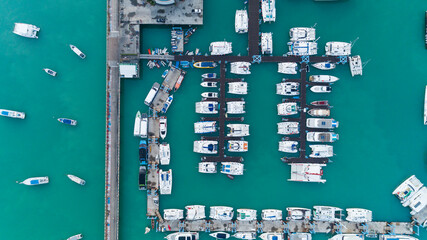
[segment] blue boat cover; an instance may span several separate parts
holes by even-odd
[[[227,235],[223,233],[218,233],[216,237],[218,239],[226,239],[226,237]]]
[[[278,237],[277,236],[273,236],[272,239],[273,240],[278,240]]]
[[[208,150],[211,151],[215,150],[214,149],[214,145],[213,144],[209,144],[208,146]]]
[[[39,180],[31,180],[30,183],[32,185],[39,184]]]

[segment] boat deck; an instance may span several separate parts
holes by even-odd
[[[185,74],[185,71],[182,70],[174,67],[172,66],[169,70],[162,84],[162,85],[165,90],[166,91],[170,92],[173,89],[181,74]]]
[[[151,104],[151,108],[156,111],[159,112],[161,111],[164,105],[164,104],[167,100],[169,96],[169,93],[165,90],[167,89],[160,89],[153,100]]]
[[[149,117],[148,120],[148,138],[153,138],[158,139],[160,136],[160,119],[156,117]]]
[[[424,207],[423,209],[414,215],[413,214],[412,219],[416,222],[420,224],[423,224],[426,220],[427,222],[427,207]]]

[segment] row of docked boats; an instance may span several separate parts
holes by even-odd
[[[218,141],[214,140],[196,140],[198,141],[194,141],[193,147],[193,151],[197,153],[206,154],[217,154],[218,152]],[[226,147],[229,152],[247,152],[248,150],[248,142],[243,140],[229,140],[227,143],[227,147]]]
[[[232,82],[228,83],[228,88],[227,93],[239,95],[246,95],[248,92],[248,86],[247,82]],[[218,83],[212,79],[213,80],[205,78],[204,77],[204,81],[200,85],[207,88],[216,88],[218,87]],[[210,92],[205,92],[201,94],[202,96],[203,97],[207,99],[211,98],[218,98],[218,96],[219,96],[217,92],[214,93]]]
[[[196,102],[195,107],[195,109],[196,113],[205,114],[218,114],[219,110],[219,103],[216,101],[203,101],[199,102]],[[226,113],[229,114],[244,114],[245,112],[245,101],[231,101],[226,103],[226,107],[227,109]]]
[[[227,175],[243,175],[244,169],[244,164],[236,162],[222,162],[221,165],[220,172]],[[215,162],[200,162],[198,166],[198,171],[201,173],[205,173],[210,174],[217,173],[217,163]]]
[[[289,116],[298,114],[301,110],[299,107],[297,102],[286,101],[277,105],[278,115],[281,116]],[[326,117],[330,116],[330,109],[313,107],[309,110],[306,112],[310,115],[314,117]]]
[[[34,177],[28,178],[20,182],[17,182],[17,183],[30,186],[41,185],[49,183],[49,177],[45,176],[43,177]],[[67,177],[72,181],[80,185],[85,185],[86,181],[74,175],[70,174],[68,174]]]
[[[351,74],[353,77],[357,75],[363,75],[363,68],[361,59],[362,58],[358,55],[354,56],[349,56],[349,61],[348,59]],[[298,72],[298,64],[293,62],[280,62],[282,63],[278,63],[278,72],[284,74],[297,74]],[[312,66],[318,69],[323,70],[331,70],[336,68],[336,63],[333,63],[329,61],[325,61],[327,62],[319,62],[312,64]],[[314,79],[309,78],[309,80],[315,82],[317,79],[319,82],[326,80],[326,82],[334,82],[340,79],[337,78],[333,76],[329,76],[334,78],[330,79],[329,77],[326,77],[330,75],[314,75],[313,77]],[[319,76],[315,78],[314,77],[314,76]]]

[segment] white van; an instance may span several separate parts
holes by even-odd
[[[147,96],[145,99],[144,103],[148,106],[150,106],[150,104],[151,104],[159,89],[160,85],[159,83],[155,82],[152,87]]]

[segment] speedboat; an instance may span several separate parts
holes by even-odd
[[[31,186],[34,185],[38,185],[45,184],[49,183],[49,179],[46,175],[46,177],[35,177],[26,179],[18,184],[31,185]]]
[[[139,147],[139,159],[140,165],[146,165],[147,163],[147,152],[148,154],[147,147],[147,141],[145,140],[140,140]]]
[[[166,113],[170,106],[173,101],[173,95],[170,95],[165,102],[162,109],[161,110],[162,113]]]
[[[245,113],[244,106],[245,108],[245,102],[243,101],[229,101],[231,102],[227,102],[227,113],[230,114],[241,114]]]
[[[265,22],[269,22],[273,21],[274,22],[276,18],[276,11],[275,4],[275,0],[262,0],[262,6],[261,4],[263,20]]]
[[[298,66],[298,64],[293,62],[280,62],[282,63],[278,63],[278,71],[279,73],[288,74],[297,74]]]
[[[227,147],[228,151],[233,152],[247,152],[248,150],[248,143],[247,141],[243,141],[237,140],[239,141],[231,140],[229,141],[228,142]]]
[[[298,151],[298,142],[296,141],[280,141],[279,144],[279,151],[287,153],[297,153]]]
[[[218,141],[202,140],[200,141],[194,141],[193,151],[197,153],[208,154],[215,154],[219,151],[217,150],[218,146]]]
[[[263,240],[281,240],[285,239],[283,237],[283,233],[262,233],[259,237]]]
[[[326,166],[326,164],[311,164],[305,163],[299,164],[291,163],[291,174],[291,178],[287,180],[289,181],[308,182],[318,182],[322,183],[326,182],[326,180],[322,178],[323,172],[322,167]]]
[[[351,55],[351,49],[352,47],[351,43],[341,42],[327,42],[325,46],[325,55],[330,56],[346,56]]]
[[[76,54],[82,59],[85,59],[86,55],[75,46],[71,44],[69,45],[72,51]]]
[[[247,240],[257,239],[256,238],[256,233],[254,232],[238,232],[232,236],[235,238]]]
[[[320,101],[314,101],[310,103],[311,105],[316,106],[329,106],[328,100],[322,100]]]
[[[261,50],[262,54],[272,54],[273,52],[273,44],[272,33],[262,33],[261,36]]]
[[[269,221],[282,220],[282,212],[281,210],[271,209],[264,209],[266,210],[262,210],[261,216],[263,221]]]
[[[294,115],[298,113],[298,107],[296,102],[284,102],[286,103],[281,103],[277,105],[278,113],[278,115],[283,116],[285,116]]]
[[[138,180],[139,190],[147,190],[146,184],[147,180],[147,166],[140,166],[139,169],[139,173]]]
[[[331,70],[336,68],[336,64],[335,63],[327,62],[317,62],[319,63],[312,64],[312,66],[318,69],[323,70]]]
[[[141,114],[139,110],[136,114],[134,126],[134,136],[140,136],[141,120]]]
[[[217,77],[217,74],[215,73],[205,73],[201,75],[202,78],[207,79],[213,79]]]
[[[68,174],[67,177],[72,181],[80,185],[85,185],[86,182],[84,182],[86,181],[74,175]]]
[[[199,238],[199,233],[197,232],[178,232],[170,234],[165,237],[168,240],[198,240]]]
[[[216,92],[203,92],[201,95],[202,97],[207,98],[218,98],[218,93]]]
[[[225,232],[215,232],[208,235],[211,236],[217,239],[228,239],[230,236],[230,234]]]
[[[52,69],[47,68],[43,68],[44,71],[48,74],[54,77],[57,75],[57,72],[52,70]]]
[[[338,234],[336,235],[331,238],[328,239],[330,240],[364,240],[364,235],[362,234]]]
[[[310,146],[312,153],[308,156],[311,158],[325,158],[332,157],[333,155],[333,146],[329,145],[309,145],[309,148]]]
[[[15,23],[14,29],[13,32],[14,33],[20,36],[30,38],[38,38],[38,36],[37,35],[40,30],[37,26],[29,24],[23,23]]]
[[[289,96],[296,96],[300,94],[299,89],[300,84],[296,82],[284,82],[276,84],[276,94],[280,95]]]
[[[207,81],[205,81],[201,83],[201,86],[204,87],[217,87],[217,82]]]
[[[373,221],[372,220],[372,211],[370,210],[358,208],[347,208],[346,211],[347,211],[347,215],[346,220],[350,222],[364,223]]]
[[[140,129],[139,136],[142,138],[146,138],[148,133],[147,131],[148,129],[148,118],[146,113],[144,113],[142,114],[141,115]]]
[[[194,123],[195,134],[196,133],[201,133],[199,134],[207,133],[211,133],[216,131],[216,121],[201,121]]]
[[[167,118],[165,116],[161,116],[159,121],[160,125],[159,129],[160,133],[160,136],[163,140],[166,137],[167,133]]]
[[[238,33],[247,33],[248,31],[248,14],[246,10],[236,10],[235,17],[235,32]]]
[[[184,211],[181,209],[164,209],[163,214],[164,221],[165,220],[180,220],[184,218]]]
[[[309,81],[314,82],[331,83],[335,82],[339,80],[339,78],[334,76],[328,75],[312,75],[309,77]]]
[[[333,89],[329,86],[323,86],[315,85],[317,86],[313,86],[309,89],[313,92],[316,93],[330,93],[332,90]]]
[[[181,85],[185,75],[184,73],[180,73],[182,74],[179,76],[177,81],[174,87],[175,89],[175,91],[179,89]]]
[[[287,222],[288,221],[297,220],[311,220],[311,210],[306,208],[291,207],[286,209],[288,212],[288,217],[286,217]]]
[[[331,132],[308,132],[307,135],[306,140],[312,142],[334,142],[339,139],[339,135],[335,133]]]
[[[169,171],[164,171],[160,169],[159,172],[159,178],[160,194],[171,194],[172,186],[172,169],[168,170]]]
[[[204,101],[200,102],[196,102],[196,113],[207,114],[217,114],[218,112],[218,102],[214,101]]]
[[[244,164],[235,162],[222,162],[221,165],[222,163],[221,169],[221,173],[229,175],[243,175],[243,170]]]
[[[313,220],[316,221],[336,222],[337,222],[341,221],[343,216],[342,209],[336,207],[324,206],[314,206],[313,209]]]
[[[219,41],[217,42],[212,42],[210,45],[209,50],[211,53],[211,55],[226,55],[232,53],[232,43],[230,42],[223,41]]]
[[[214,68],[218,65],[214,62],[212,61],[205,61],[201,62],[196,62],[192,65],[196,68]]]
[[[217,167],[216,169],[217,163],[215,162],[200,162],[198,166],[198,171],[201,173],[216,173],[217,171]]]
[[[289,55],[300,56],[317,55],[318,48],[317,46],[317,42],[311,42],[297,41],[295,42],[288,42],[289,51],[288,53]]]
[[[244,75],[251,74],[250,69],[251,63],[247,62],[232,62],[230,65],[230,72],[234,74],[240,74]]]
[[[79,234],[72,236],[66,239],[69,240],[76,240],[84,238],[83,237],[83,235],[82,234]]]
[[[311,128],[330,129],[336,128],[339,126],[339,122],[333,119],[312,118],[307,118],[306,123],[307,127]]]
[[[189,220],[198,220],[203,219],[206,217],[205,214],[205,206],[203,205],[188,205],[190,206],[186,206],[185,208],[187,211],[186,219]]]
[[[166,69],[161,76],[162,78],[166,78],[167,75],[169,71],[170,70]]]
[[[383,234],[379,235],[379,240],[418,240],[417,238],[407,235],[392,235],[386,234]]]
[[[292,233],[288,235],[288,240],[312,240],[312,237],[310,233]]]
[[[64,118],[58,118],[57,120],[61,123],[68,125],[72,125],[73,126],[77,125],[77,121],[72,119]]]
[[[299,132],[299,122],[281,122],[277,124],[278,126],[278,134],[289,135],[298,134]]]
[[[293,27],[295,28],[291,28],[289,32],[290,40],[291,41],[312,41],[316,40],[316,32],[315,28],[301,27]]]
[[[319,109],[313,108],[315,109],[310,109],[307,113],[312,116],[319,117],[326,117],[330,116],[330,109]]]
[[[209,217],[213,219],[227,221],[232,220],[233,216],[234,216],[234,212],[232,207],[220,206],[211,206],[210,209],[210,215]]]
[[[242,95],[244,95],[248,93],[248,86],[247,82],[232,82],[228,83],[228,93]]]
[[[159,154],[160,164],[163,165],[169,165],[170,161],[170,144],[168,143],[163,143],[159,145],[159,151],[158,156]]]
[[[12,118],[16,118],[25,119],[25,113],[23,112],[11,111],[13,110],[0,109],[0,116],[3,116]]]
[[[250,221],[257,220],[257,210],[251,209],[237,209],[237,220],[240,221]]]
[[[350,56],[349,59],[349,65],[352,77],[353,77],[357,75],[362,75],[363,73],[363,67],[361,59],[362,58],[358,55],[354,56]]]
[[[404,207],[410,206],[414,201],[413,200],[417,197],[419,192],[425,191],[425,187],[424,187],[422,182],[414,175],[413,175],[407,179],[402,183],[394,190],[392,194],[396,196]]]
[[[227,124],[227,126],[229,129],[229,133],[227,133],[227,136],[230,137],[240,137],[249,136],[249,124]]]

